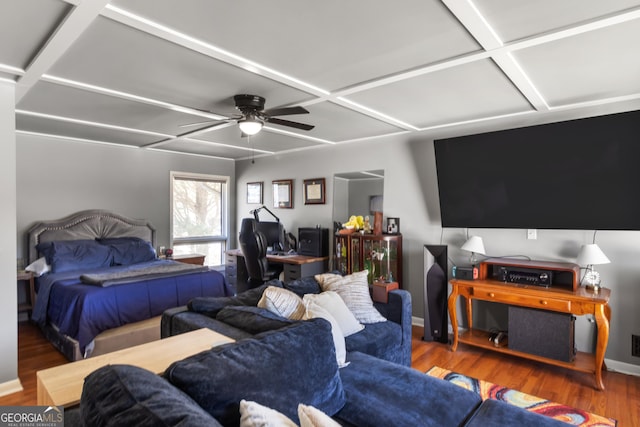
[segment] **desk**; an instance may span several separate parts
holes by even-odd
[[[267,255],[268,262],[283,264],[284,270],[284,281],[287,282],[304,277],[327,272],[328,268],[328,256],[320,257],[315,257],[299,255]],[[248,275],[244,261],[243,253],[239,248],[226,251],[225,274],[228,284],[234,287],[238,293],[248,289]]]
[[[595,294],[580,286],[576,291],[561,289],[545,288],[529,285],[520,285],[490,280],[451,280],[452,290],[448,300],[448,308],[454,335],[451,350],[456,351],[459,342],[521,357],[595,375],[596,389],[604,390],[602,375],[605,354],[608,343],[611,312],[609,305],[610,289],[602,288],[599,293]],[[487,332],[472,329],[472,299],[496,302],[505,304],[577,315],[594,315],[597,326],[596,349],[595,354],[577,352],[574,362],[566,362],[517,351],[504,347],[496,347],[489,342]],[[466,300],[466,312],[469,323],[469,329],[461,334],[458,333],[456,302],[459,295]]]
[[[217,332],[204,328],[106,354],[43,370],[37,371],[37,405],[70,407],[79,404],[85,377],[99,368],[111,364],[128,364],[144,368],[158,374],[162,373],[174,362],[219,345],[234,342],[234,340]]]

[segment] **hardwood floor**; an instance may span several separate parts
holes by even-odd
[[[604,380],[606,391],[600,392],[595,389],[593,376],[522,359],[475,348],[460,344],[456,352],[451,352],[446,344],[425,342],[421,340],[423,333],[422,328],[414,327],[412,349],[412,367],[424,372],[435,365],[477,378],[486,380],[527,393],[618,420],[618,427],[640,427],[640,377],[611,372],[604,372]],[[36,371],[42,369],[67,363],[66,359],[45,340],[37,327],[28,323],[18,323],[18,351],[19,355],[18,372],[24,391],[0,397],[0,406],[15,405],[36,405]]]

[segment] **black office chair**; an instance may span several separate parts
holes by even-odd
[[[263,233],[257,230],[256,221],[252,218],[244,218],[242,221],[239,237],[240,246],[244,259],[249,278],[248,283],[250,289],[259,286],[272,279],[277,279],[284,268],[280,265],[273,265],[268,263],[267,256],[267,242]]]

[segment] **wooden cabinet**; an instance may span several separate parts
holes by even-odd
[[[336,234],[334,241],[334,268],[344,274],[349,274],[366,269],[369,271],[369,283],[371,284],[378,279],[389,282],[397,282],[402,289],[402,234],[384,234],[378,235],[356,233],[347,234]]]

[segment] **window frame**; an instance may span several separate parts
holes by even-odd
[[[170,171],[170,202],[169,235],[169,243],[170,247],[183,244],[213,243],[220,242],[224,242],[223,258],[220,265],[224,265],[224,253],[229,246],[229,239],[230,227],[229,220],[230,212],[229,193],[230,177],[221,175],[205,174],[188,172]],[[218,236],[209,236],[187,237],[174,238],[173,230],[174,216],[174,184],[176,179],[196,181],[207,181],[220,182],[224,184],[222,190],[222,207],[221,211],[222,219],[222,233]]]

